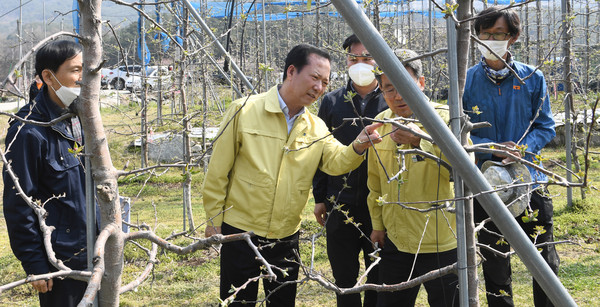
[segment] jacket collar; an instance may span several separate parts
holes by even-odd
[[[274,86],[265,93],[266,97],[265,108],[266,111],[273,113],[283,113],[283,112],[279,104],[278,91],[278,85]]]
[[[55,103],[51,100],[48,94],[48,89],[47,85],[43,85],[42,89],[42,93],[33,100],[23,107],[18,111],[17,115],[23,118],[31,112],[31,115],[27,118],[31,119],[45,121],[50,121],[57,118],[63,114],[69,111],[60,107]]]
[[[513,59],[511,61],[511,68],[521,77],[528,74],[526,71],[523,63]],[[486,76],[484,78],[491,82],[495,84],[504,83],[504,82],[495,83],[495,82],[491,80],[488,76],[487,78],[487,73],[483,63],[480,60],[476,65],[476,66],[482,75]],[[510,73],[503,81],[505,81],[514,77],[512,73]]]
[[[28,105],[25,106],[16,114],[24,119],[26,116],[29,119],[47,122],[53,120],[68,112],[70,111],[60,107],[49,98],[47,85],[42,86],[42,94],[37,96],[35,100],[31,101]],[[68,121],[64,120],[52,125],[51,129],[57,132],[66,138],[75,141],[75,140],[70,131],[67,127]],[[31,111],[31,115],[28,117],[27,116]]]
[[[283,117],[283,112],[279,103],[278,93],[279,85],[275,85],[263,95],[266,95],[265,100],[265,111],[273,113],[281,113]],[[296,138],[302,132],[308,127],[308,111],[305,107],[305,112],[299,115],[294,125],[288,136],[288,140],[292,140]]]
[[[346,91],[351,91],[358,94],[354,88],[352,84],[352,80],[350,78],[347,82],[346,89]],[[378,83],[376,87],[373,91],[372,91],[368,93],[365,97],[369,97],[369,98],[375,94],[379,93],[381,90],[379,87]]]

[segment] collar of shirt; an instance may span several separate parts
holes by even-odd
[[[366,105],[371,99],[373,96],[379,93],[379,89],[378,85],[370,92],[364,96],[364,98],[361,97],[356,90],[353,85],[353,83],[350,79],[349,84],[349,89],[353,92],[358,96],[360,105],[360,112],[363,113],[365,109]]]
[[[288,134],[289,134],[293,126],[296,119],[297,118],[305,112],[305,108],[303,107],[297,114],[290,118],[289,113],[289,109],[287,105],[282,98],[278,89],[277,93],[280,106],[283,113],[285,117],[287,125],[287,130]]]
[[[51,120],[55,119],[59,117],[65,113],[69,112],[67,108],[62,108],[57,104],[53,101],[51,99],[48,93],[45,98],[42,102],[43,103],[47,106]]]
[[[373,90],[366,95],[365,96],[362,100],[366,101],[373,95],[377,93],[378,93],[379,89],[378,84]],[[358,95],[358,93],[356,90],[353,85],[353,83],[350,79],[349,84],[350,82],[350,89]]]
[[[494,83],[498,83],[504,80],[509,76],[510,76],[510,70],[506,67],[503,68],[497,71],[488,66],[485,60],[485,56],[484,58],[483,56],[481,62],[487,77]],[[514,68],[512,56],[510,52],[508,52],[508,57],[507,55],[506,63],[510,66]]]

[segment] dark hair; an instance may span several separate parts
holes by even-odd
[[[491,6],[481,11],[476,17],[474,24],[474,28],[478,36],[481,29],[485,29],[493,27],[496,22],[499,18],[504,17],[508,26],[510,34],[513,36],[519,35],[521,31],[520,20],[519,16],[514,10],[501,6]]]
[[[345,51],[350,52],[351,46],[358,43],[358,44],[362,44],[362,43],[356,35],[357,34],[353,34],[348,37],[347,37],[342,46]]]
[[[405,60],[417,57],[419,55],[415,51],[408,49],[398,49],[394,50],[395,54],[402,63],[407,70],[411,69],[413,74],[418,80],[423,74],[422,63],[420,59],[409,61],[411,62],[405,62]],[[379,74],[376,74],[377,83],[381,83],[381,75],[383,75],[383,71]]]
[[[290,52],[287,55],[285,61],[285,65],[283,73],[283,80],[287,79],[287,72],[288,68],[292,65],[300,72],[302,68],[308,64],[308,58],[311,54],[315,54],[326,59],[331,63],[331,58],[329,54],[325,51],[319,48],[309,44],[301,44],[292,48]]]
[[[82,46],[74,41],[66,40],[57,40],[59,41],[50,42],[39,49],[36,55],[35,69],[37,75],[42,76],[42,71],[46,69],[56,72],[63,63],[69,59],[70,59],[82,52]]]

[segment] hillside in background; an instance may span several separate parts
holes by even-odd
[[[23,5],[22,9],[23,23],[23,55],[34,45],[45,37],[44,28],[44,12],[43,8],[45,5],[46,36],[61,30],[72,31],[73,27],[72,15],[70,12],[72,9],[72,0],[22,0]],[[0,33],[0,75],[2,79],[6,76],[12,67],[19,59],[18,21],[20,14],[18,7],[19,7],[20,0],[1,0],[0,5],[0,27],[2,30]],[[131,8],[117,5],[109,1],[102,1],[102,14],[103,20],[110,20],[112,25],[117,29],[125,28],[133,22],[137,21],[137,13]],[[31,70],[31,68],[25,68]]]

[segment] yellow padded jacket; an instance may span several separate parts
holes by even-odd
[[[313,177],[317,168],[331,175],[339,175],[349,172],[360,165],[364,158],[356,153],[351,145],[345,147],[333,137],[322,120],[307,110],[297,118],[288,136],[286,120],[279,104],[276,85],[267,92],[234,101],[225,114],[219,131],[220,137],[215,141],[203,188],[203,202],[207,218],[212,220],[215,226],[220,226],[223,222],[246,231],[253,231],[256,235],[272,239],[284,238],[298,231],[301,223],[301,214],[308,200]]]
[[[387,173],[390,178],[400,171],[401,160],[398,150],[414,149],[413,145],[407,144],[397,145],[389,136],[383,138],[382,142],[369,149],[368,160],[368,181],[369,195],[367,200],[374,230],[385,230],[389,238],[401,252],[410,253],[431,253],[447,251],[456,248],[457,244],[454,232],[456,228],[455,215],[445,210],[435,210],[424,213],[404,208],[397,204],[383,204],[379,201],[380,197],[387,202],[400,202],[409,207],[423,209],[430,208],[432,204],[424,203],[410,203],[412,202],[441,200],[454,198],[453,185],[449,180],[450,173],[445,167],[439,166],[436,161],[412,154],[405,154],[405,171],[401,173],[400,180],[394,180],[388,183]],[[427,141],[422,139],[420,143],[420,149],[446,160],[437,146]],[[448,106],[433,103],[435,109],[445,122],[449,122]],[[376,119],[388,119],[397,117],[389,108],[378,115]],[[389,133],[395,128],[391,124],[386,124],[378,129],[378,133],[383,136]],[[375,149],[382,163],[375,154]],[[419,127],[425,131],[419,122]]]

